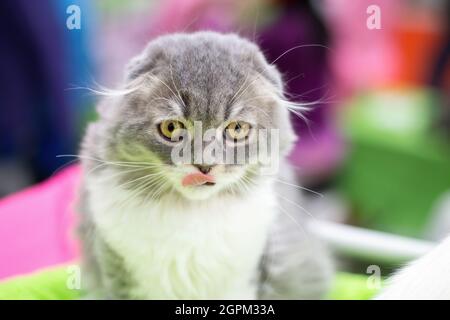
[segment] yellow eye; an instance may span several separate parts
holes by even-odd
[[[225,129],[226,136],[227,138],[235,141],[236,142],[245,139],[249,135],[251,127],[249,123],[241,121],[234,121],[229,123]]]
[[[185,128],[184,124],[180,121],[176,120],[164,120],[159,124],[159,128],[161,135],[167,139],[171,140],[173,135],[174,134],[176,130],[183,129]]]

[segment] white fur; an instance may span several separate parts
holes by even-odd
[[[377,299],[450,299],[450,236],[430,252],[412,263],[403,269],[397,274],[388,280],[388,286],[380,295]]]
[[[125,206],[118,205],[131,196],[129,192],[105,182],[99,177],[92,177],[87,184],[89,188],[89,198],[94,220],[101,234],[112,248],[123,257],[127,268],[137,284],[132,293],[133,297],[148,299],[256,299],[256,281],[250,281],[256,277],[258,264],[265,246],[269,226],[275,217],[276,207],[276,200],[271,189],[272,184],[268,181],[244,199],[217,197],[203,201],[193,201],[188,205],[166,200],[160,203],[150,202],[143,205],[137,200],[132,201]]]

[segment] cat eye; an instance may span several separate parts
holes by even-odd
[[[174,134],[177,130],[183,129],[185,128],[184,124],[180,121],[176,120],[163,120],[159,125],[159,130],[161,135],[165,138],[171,141]]]
[[[226,138],[235,142],[237,142],[246,139],[249,135],[251,127],[249,123],[242,121],[233,121],[228,124],[225,129],[224,133]]]

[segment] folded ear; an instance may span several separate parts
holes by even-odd
[[[275,65],[266,64],[265,73],[265,77],[278,89],[281,94],[283,93],[284,87],[281,74]]]
[[[267,80],[275,87],[282,101],[279,109],[277,107],[276,115],[279,126],[280,140],[280,151],[283,156],[287,155],[291,150],[298,138],[292,125],[289,108],[287,104],[284,100],[284,85],[281,74],[275,65],[269,64],[263,55],[259,53],[254,61],[254,66],[257,72],[263,76]]]
[[[125,79],[126,83],[127,83],[146,73],[156,73],[158,68],[162,68],[164,65],[164,51],[158,41],[153,41],[144,49],[142,53],[135,57],[130,60],[125,69]]]
[[[281,74],[275,65],[269,64],[263,54],[258,50],[254,59],[252,59],[254,69],[273,85],[274,85],[277,90],[282,94],[284,88]]]

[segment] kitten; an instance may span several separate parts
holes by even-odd
[[[79,207],[81,218],[79,232],[83,244],[84,260],[83,282],[90,298],[195,299],[320,298],[328,288],[332,272],[330,261],[321,244],[301,229],[298,204],[288,199],[287,182],[275,187],[277,173],[262,173],[260,163],[237,163],[225,164],[213,161],[199,163],[194,159],[206,146],[194,149],[190,163],[173,162],[173,150],[183,142],[187,148],[192,143],[183,136],[174,139],[175,132],[190,132],[194,135],[210,128],[226,141],[218,153],[242,146],[247,150],[258,141],[252,133],[261,128],[279,130],[279,153],[284,156],[290,149],[295,137],[290,123],[280,75],[274,66],[268,64],[257,46],[235,35],[226,35],[210,32],[163,36],[151,42],[142,54],[132,60],[126,72],[125,90],[105,101],[99,110],[100,119],[89,126],[82,147],[81,155],[84,174]],[[289,173],[283,179],[293,179]],[[200,122],[201,129],[193,123]]]
[[[427,254],[408,265],[387,281],[388,285],[377,298],[383,300],[401,299],[406,300],[429,299],[441,299],[450,300],[450,236],[449,236]]]

